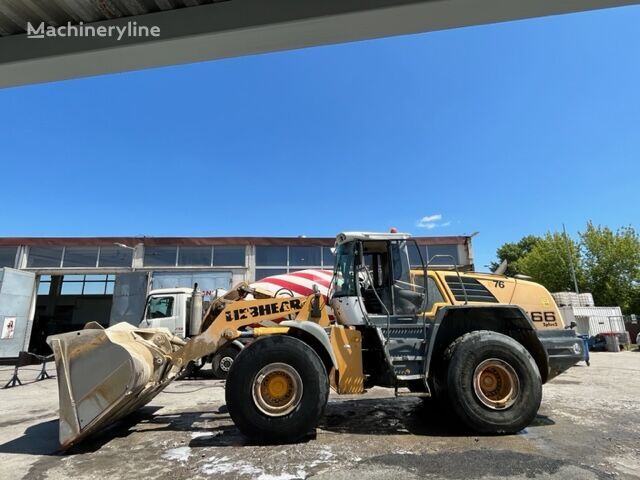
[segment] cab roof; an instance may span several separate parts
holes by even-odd
[[[193,292],[193,288],[177,287],[173,288],[170,288],[154,289],[149,292],[149,295],[158,295],[176,293],[185,293],[190,294]]]
[[[347,242],[355,240],[406,240],[411,238],[411,235],[407,233],[388,233],[366,232],[341,232],[336,237],[336,244],[340,245]]]

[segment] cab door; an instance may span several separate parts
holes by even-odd
[[[185,333],[184,328],[184,318],[182,305],[180,303],[184,296],[175,294],[162,294],[150,296],[147,302],[144,318],[141,326],[155,328],[163,327],[169,329],[173,334],[184,338]]]
[[[359,283],[363,285],[361,291],[369,323],[376,327],[385,351],[389,363],[395,377],[404,380],[420,379],[423,367],[426,332],[428,327],[421,312],[424,302],[424,294],[419,287],[412,283],[407,245],[406,240],[388,240],[386,241],[362,241],[362,259],[360,263],[364,266],[363,275],[359,277]]]

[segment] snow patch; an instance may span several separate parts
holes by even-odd
[[[191,437],[191,439],[195,439],[200,438],[202,439],[207,438],[212,438],[218,436],[223,432],[220,431],[215,431],[211,432],[192,432]]]
[[[161,456],[163,459],[176,461],[183,462],[187,461],[191,455],[191,448],[187,446],[181,447],[171,449],[163,453]]]
[[[258,480],[292,480],[303,479],[307,476],[305,470],[298,467],[295,474],[284,473],[276,475],[271,474],[263,473],[256,479]]]
[[[232,460],[228,457],[214,457],[209,458],[209,462],[202,466],[201,470],[205,475],[220,474],[233,474],[237,476],[247,475],[256,480],[289,480],[304,479],[306,475],[305,471],[298,466],[295,473],[288,473],[284,472],[279,474],[266,473],[262,468],[257,467],[246,461],[240,460]]]
[[[625,474],[630,475],[637,475],[638,471],[640,471],[640,460],[636,454],[630,452],[617,456],[608,458],[607,460],[614,465],[616,469]]]

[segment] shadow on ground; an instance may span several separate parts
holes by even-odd
[[[116,438],[124,438],[136,432],[189,432],[192,436],[189,447],[235,447],[252,445],[231,422],[225,404],[216,411],[196,411],[171,414],[155,415],[161,406],[146,406],[67,451],[60,450],[58,442],[58,420],[50,420],[28,427],[22,436],[0,445],[0,453],[12,453],[36,455],[54,455],[90,453],[99,450],[103,445]],[[333,400],[328,403],[325,414],[320,420],[318,429],[336,433],[370,435],[412,435],[442,437],[478,436],[459,423],[450,411],[434,403],[412,398],[396,399],[395,398],[375,399]],[[553,425],[555,421],[539,414],[531,426],[544,426]],[[306,440],[312,439],[315,435],[310,435]]]
[[[319,425],[321,429],[337,433],[347,433],[373,435],[410,435],[441,437],[479,436],[460,423],[451,410],[438,404],[431,399],[423,400],[412,398],[397,399],[393,398],[383,399],[360,399],[330,402]],[[554,421],[543,415],[538,415],[531,426],[539,426],[554,425]]]

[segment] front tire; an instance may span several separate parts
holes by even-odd
[[[448,364],[446,375],[447,393],[453,409],[462,422],[478,433],[494,434],[516,433],[530,424],[535,417],[541,404],[542,392],[542,382],[536,363],[524,346],[510,337],[496,332],[488,331],[476,331],[464,335],[451,344],[445,353],[445,360]]]
[[[316,352],[308,345],[299,339],[282,335],[274,335],[258,339],[242,350],[235,360],[227,378],[225,394],[228,409],[231,417],[241,432],[253,441],[260,443],[290,443],[298,441],[314,429],[323,413],[328,399],[329,387],[326,369]]]

